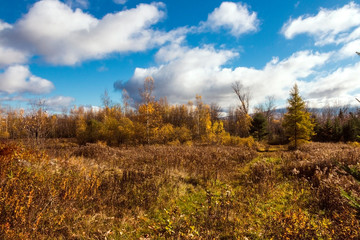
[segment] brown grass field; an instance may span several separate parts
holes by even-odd
[[[115,148],[100,144],[88,144],[81,146],[69,140],[57,139],[35,144],[7,141],[0,143],[0,239],[360,239],[360,218],[356,200],[360,198],[360,183],[344,170],[344,166],[359,172],[360,148],[349,144],[311,143],[295,151],[289,151],[284,147],[196,145],[192,146],[173,146],[159,145]]]

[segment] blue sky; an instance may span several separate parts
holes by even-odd
[[[216,102],[225,108],[238,103],[230,85],[238,80],[251,92],[252,98],[250,103],[252,107],[264,102],[267,96],[274,96],[279,107],[284,106],[290,89],[296,81],[303,96],[311,107],[320,107],[330,105],[356,104],[355,97],[360,97],[360,57],[354,53],[360,50],[360,3],[356,1],[327,0],[311,1],[285,1],[281,0],[267,1],[251,0],[239,2],[186,0],[180,1],[94,0],[2,0],[0,10],[0,99],[3,106],[25,107],[33,99],[43,99],[50,109],[57,111],[77,105],[101,106],[100,97],[106,89],[114,102],[121,102],[121,91],[124,87],[134,99],[138,99],[138,91],[147,75],[155,79],[155,96],[160,97],[166,96],[169,102],[175,104],[186,103],[199,93],[207,103]]]

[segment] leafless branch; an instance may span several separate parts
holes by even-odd
[[[237,81],[232,84],[232,88],[234,92],[237,96],[240,102],[240,110],[241,110],[243,114],[248,114],[249,110],[250,93],[249,89],[244,87],[239,81]]]

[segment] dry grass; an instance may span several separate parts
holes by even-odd
[[[311,144],[303,147],[296,151],[285,151],[280,148],[276,151],[259,153],[248,147],[214,146],[143,146],[123,148],[111,148],[102,144],[89,144],[82,146],[63,140],[55,140],[42,143],[40,150],[36,150],[17,143],[0,143],[0,238],[11,239],[141,239],[246,239],[359,239],[360,224],[355,211],[341,194],[341,189],[356,194],[360,193],[359,184],[349,175],[342,170],[339,164],[354,165],[358,164],[360,153],[358,148],[344,144]]]

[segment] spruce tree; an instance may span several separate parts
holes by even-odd
[[[308,141],[314,133],[314,125],[310,118],[310,113],[307,112],[305,108],[305,103],[299,94],[299,91],[296,83],[290,92],[290,97],[288,101],[289,106],[287,108],[287,112],[284,117],[283,125],[286,134],[289,138],[290,142],[290,146],[296,149],[300,144]]]
[[[252,120],[252,124],[250,129],[250,133],[259,141],[260,141],[264,138],[263,137],[267,135],[267,120],[264,114],[260,112],[256,113],[255,113]]]

